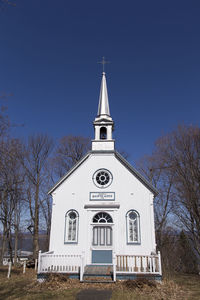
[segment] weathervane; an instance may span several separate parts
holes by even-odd
[[[102,64],[103,70],[104,73],[105,71],[105,64],[111,63],[110,62],[105,60],[105,56],[104,58],[103,56],[102,61],[98,62],[98,63]]]

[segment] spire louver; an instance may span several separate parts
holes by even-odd
[[[99,100],[98,112],[98,116],[105,115],[110,116],[109,104],[108,99],[107,87],[105,73],[104,71],[103,73],[101,85]]]

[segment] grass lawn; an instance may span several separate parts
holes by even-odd
[[[174,281],[177,284],[185,290],[188,291],[189,296],[188,296],[187,300],[199,300],[200,298],[200,275],[191,275],[186,274],[182,275],[174,276],[171,277]]]
[[[3,268],[0,268],[0,299],[23,299],[21,300],[28,299],[42,299],[40,300],[49,299],[68,299],[70,300],[75,299],[75,296],[78,290],[73,288],[69,289],[56,289],[51,289],[47,286],[46,288],[41,285],[37,283],[35,271],[30,269],[27,269],[25,274],[22,274],[22,270],[11,270],[11,277],[7,280],[7,269]]]
[[[0,299],[18,299],[23,300],[28,299],[32,300],[47,299],[54,299],[58,300],[63,299],[68,299],[70,300],[75,299],[78,292],[83,289],[112,289],[112,300],[146,300],[144,299],[153,300],[174,300],[178,299],[185,300],[200,300],[200,276],[196,275],[178,275],[168,276],[161,284],[157,284],[156,287],[150,287],[145,285],[143,288],[138,288],[128,289],[123,282],[118,282],[114,284],[95,284],[81,283],[77,280],[71,279],[67,280],[55,278],[52,278],[52,281],[43,283],[41,284],[37,282],[35,271],[27,269],[26,274],[22,274],[22,269],[11,270],[11,278],[7,279],[7,268],[0,268]]]

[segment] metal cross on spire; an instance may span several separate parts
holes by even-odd
[[[98,62],[98,63],[102,64],[103,70],[104,73],[105,71],[105,64],[111,63],[110,62],[105,60],[105,56],[104,58],[103,56],[102,61]]]

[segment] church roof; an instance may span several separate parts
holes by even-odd
[[[116,158],[140,181],[143,184],[156,196],[159,194],[158,190],[144,177],[131,165],[128,162],[125,158],[116,151],[90,151],[84,155],[81,160],[74,165],[60,180],[49,190],[48,194],[52,194],[71,174],[91,155],[97,153],[114,153]]]
[[[107,86],[106,81],[105,72],[103,72],[102,77],[100,92],[99,101],[98,110],[98,114],[97,112],[98,117],[104,115],[110,116],[109,104],[108,99]]]

